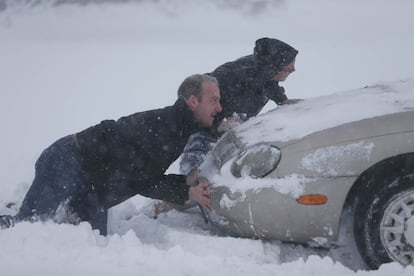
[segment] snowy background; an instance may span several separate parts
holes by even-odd
[[[83,2],[79,1],[14,1],[1,0],[0,5],[0,116],[2,122],[0,141],[0,207],[11,201],[19,203],[33,179],[35,161],[42,151],[56,139],[81,130],[105,119],[114,119],[139,111],[166,106],[174,102],[179,83],[190,74],[209,72],[222,63],[252,53],[255,39],[266,36],[284,40],[299,50],[295,71],[283,85],[291,98],[308,98],[361,87],[383,81],[390,81],[414,77],[414,35],[414,2],[410,0],[362,0],[208,1],[195,0],[125,1],[90,1],[106,3],[83,5],[49,5],[54,2]],[[402,268],[396,264],[388,264],[373,272],[360,271],[356,273],[326,257],[300,246],[220,236],[205,225],[196,210],[185,213],[171,212],[155,220],[149,218],[152,201],[138,196],[116,208],[111,214],[111,231],[118,233],[107,237],[100,236],[85,223],[79,226],[23,223],[11,229],[0,231],[0,259],[1,275],[109,275],[301,275],[305,274],[332,275],[414,275],[414,267]],[[349,113],[353,110],[338,110],[338,116]]]

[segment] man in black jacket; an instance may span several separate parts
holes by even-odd
[[[159,109],[141,112],[115,120],[108,120],[75,134],[60,139],[44,151],[36,163],[36,175],[16,217],[6,216],[0,217],[0,228],[8,227],[19,221],[26,220],[30,221],[52,219],[57,222],[77,223],[81,221],[89,221],[94,229],[99,229],[102,235],[107,235],[107,209],[137,194],[178,204],[183,204],[190,199],[195,201],[208,210],[210,202],[207,180],[191,180],[183,175],[168,175],[164,174],[172,162],[177,159],[183,150],[189,136],[203,128],[212,127],[215,116],[221,111],[220,96],[217,80],[213,77],[206,75],[194,75],[185,79],[178,89],[178,99],[174,105]]]

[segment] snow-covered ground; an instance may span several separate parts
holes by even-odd
[[[410,0],[328,0],[250,1],[258,4],[235,9],[216,1],[165,1],[155,2],[80,6],[36,7],[29,9],[16,7],[0,12],[0,115],[2,122],[0,141],[0,207],[11,201],[20,202],[34,175],[34,164],[41,151],[58,138],[79,131],[104,119],[116,118],[139,111],[169,105],[175,100],[177,87],[187,75],[211,71],[220,64],[251,53],[256,39],[264,36],[280,38],[300,50],[296,64],[297,71],[283,84],[291,98],[308,98],[361,87],[384,81],[390,81],[414,77],[414,37],[412,33],[414,25],[414,2]],[[403,268],[396,264],[387,264],[372,272],[359,271],[355,273],[342,265],[301,246],[283,245],[276,241],[271,242],[225,237],[209,229],[195,209],[186,213],[170,212],[155,220],[149,218],[152,200],[136,197],[114,209],[110,217],[112,236],[101,237],[85,223],[78,226],[34,223],[22,223],[11,229],[0,231],[0,275],[7,275],[105,275],[304,275],[413,275],[414,267]],[[338,108],[338,116],[353,112],[348,108]],[[372,107],[368,101],[365,108]]]

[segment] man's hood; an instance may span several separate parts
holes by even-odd
[[[253,55],[259,72],[263,81],[269,80],[278,72],[285,66],[292,62],[295,58],[298,52],[295,48],[284,42],[276,39],[268,38],[261,38],[256,41]]]

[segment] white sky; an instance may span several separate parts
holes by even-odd
[[[0,204],[21,199],[34,176],[34,164],[41,151],[58,138],[79,131],[104,119],[115,119],[138,111],[170,105],[175,100],[177,87],[187,75],[211,71],[220,64],[251,53],[256,39],[265,36],[278,38],[287,42],[299,50],[296,65],[297,71],[283,84],[291,98],[308,98],[361,87],[383,81],[390,81],[414,77],[414,35],[414,2],[410,0],[334,0],[290,0],[257,16],[244,12],[226,10],[220,11],[211,3],[183,1],[173,4],[165,0],[161,6],[129,4],[116,6],[62,7],[51,9],[13,10],[0,13],[0,116],[3,120],[0,138]],[[111,228],[122,235],[114,235],[107,238],[99,236],[85,224],[79,226],[46,224],[21,224],[12,229],[0,232],[0,259],[1,275],[86,275],[237,275],[355,275],[352,271],[326,258],[312,256],[305,262],[297,257],[311,254],[301,247],[290,247],[276,243],[214,236],[207,229],[197,212],[185,214],[172,212],[155,221],[140,213],[148,213],[150,201],[137,197],[114,210]],[[389,264],[368,275],[413,275],[414,267],[403,269],[395,264]],[[358,272],[358,276],[369,272]]]

